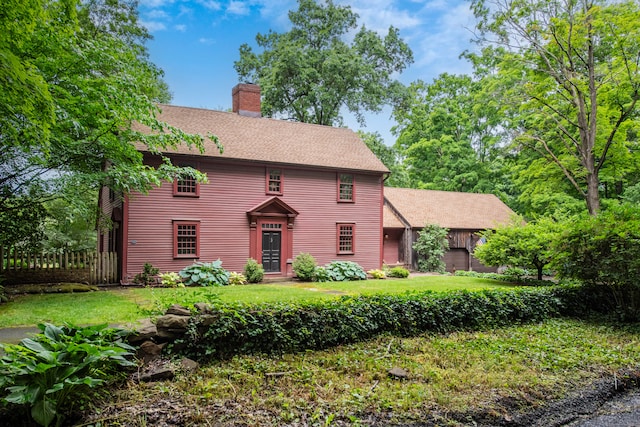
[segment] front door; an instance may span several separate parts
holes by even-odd
[[[270,231],[262,230],[262,263],[265,273],[281,272],[281,231]]]

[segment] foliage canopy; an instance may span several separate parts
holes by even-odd
[[[356,33],[358,15],[348,6],[335,5],[333,1],[298,0],[298,10],[289,12],[292,29],[285,33],[257,34],[256,41],[262,52],[256,54],[248,44],[240,46],[240,58],[234,65],[240,79],[255,82],[261,86],[263,96],[262,111],[265,116],[279,116],[296,121],[326,125],[340,125],[342,121],[341,109],[345,108],[356,116],[360,122],[364,122],[363,111],[379,111],[383,105],[394,102],[401,96],[403,87],[393,76],[401,72],[414,60],[409,46],[400,38],[398,29],[390,27],[384,38],[362,26]]]

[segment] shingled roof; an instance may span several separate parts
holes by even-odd
[[[497,197],[491,194],[482,194],[385,187],[384,192],[385,202],[398,212],[411,228],[421,228],[428,224],[436,224],[449,229],[466,229],[477,230],[494,228],[498,225],[508,223],[515,213]],[[385,209],[384,222],[384,227],[397,227],[398,218],[389,216],[391,209]]]
[[[225,151],[221,154],[212,142],[205,143],[205,156],[238,160],[296,165],[381,173],[390,172],[371,151],[355,132],[349,129],[257,117],[248,117],[236,113],[169,105],[160,105],[161,110],[158,119],[189,133],[205,136],[209,133],[216,134]],[[183,146],[170,153],[201,155],[199,151]]]

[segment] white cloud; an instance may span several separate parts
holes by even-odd
[[[145,17],[154,20],[161,20],[166,19],[170,16],[163,10],[159,9],[153,9],[145,14]]]
[[[168,5],[172,4],[175,0],[140,0],[140,6],[141,6],[149,8],[159,8]]]
[[[211,0],[197,0],[197,3],[208,9],[212,11],[218,11],[222,9],[222,5],[219,1]]]
[[[215,43],[215,41],[214,39],[202,37],[203,38],[198,39],[199,43],[207,45],[211,45]]]
[[[180,32],[186,32],[187,28],[187,26],[183,24],[178,24],[174,26],[174,29]]]
[[[226,12],[227,14],[245,16],[250,14],[250,8],[248,3],[242,1],[238,1],[232,0],[227,7]]]
[[[166,25],[164,23],[157,21],[149,21],[141,20],[140,23],[143,26],[151,33],[164,30],[166,29]]]

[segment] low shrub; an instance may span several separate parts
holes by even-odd
[[[298,279],[302,281],[312,281],[314,278],[315,269],[317,265],[315,258],[309,253],[299,253],[295,258],[292,264],[292,269]]]
[[[386,275],[384,271],[379,269],[372,269],[374,270],[370,270],[366,273],[374,279],[382,279],[386,278]]]
[[[603,300],[590,294],[590,290],[577,286],[550,287],[448,292],[425,292],[390,295],[347,296],[335,299],[312,302],[245,305],[215,304],[212,314],[194,316],[191,320],[189,332],[175,347],[190,357],[201,359],[226,358],[236,354],[257,353],[279,354],[280,353],[320,349],[369,339],[385,332],[401,336],[414,336],[427,332],[447,333],[460,330],[475,330],[528,322],[535,322],[562,315],[582,316],[601,309]]]
[[[159,273],[159,269],[155,267],[150,263],[146,262],[143,266],[143,269],[141,273],[136,274],[133,279],[133,282],[137,284],[141,284],[145,286],[152,286],[157,284],[157,278]]]
[[[407,278],[409,275],[409,270],[401,266],[395,266],[397,267],[390,268],[386,273],[387,277],[400,278]]]
[[[172,272],[165,273],[161,273],[159,276],[161,285],[165,287],[169,287],[173,288],[178,287],[184,287],[184,282],[183,284],[182,279],[178,273]]]
[[[317,266],[314,270],[313,275],[313,279],[311,279],[315,282],[330,282],[334,280],[325,267],[321,266]]]
[[[12,417],[18,417],[18,421],[23,421],[25,416],[42,426],[61,425],[64,418],[78,406],[94,397],[93,391],[110,379],[115,377],[121,368],[136,365],[128,359],[134,356],[135,349],[123,343],[125,332],[108,328],[104,325],[81,328],[70,326],[59,327],[49,324],[39,325],[41,333],[31,338],[24,339],[17,345],[0,345],[4,353],[0,362],[0,401],[7,406],[8,412],[1,417],[7,422]]]
[[[184,279],[187,286],[224,286],[228,284],[230,274],[222,266],[222,261],[219,259],[210,263],[198,262],[186,267],[179,272],[179,275]]]
[[[333,281],[345,281],[366,280],[367,276],[363,268],[357,263],[350,261],[333,261],[325,266],[326,271]]]
[[[246,278],[244,274],[236,272],[230,272],[229,275],[228,285],[244,285],[248,283]]]
[[[262,281],[264,276],[264,270],[263,265],[259,263],[253,258],[249,258],[246,263],[244,267],[244,274],[249,284],[250,283],[258,283]]]

